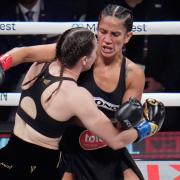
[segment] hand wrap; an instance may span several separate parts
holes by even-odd
[[[5,54],[5,55],[0,56],[0,87],[4,81],[5,77],[5,75],[4,71],[8,70],[11,66],[12,64],[12,57],[9,55]]]

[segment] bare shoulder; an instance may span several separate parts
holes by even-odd
[[[29,72],[33,72],[36,76],[39,72],[40,74],[40,72],[42,69],[45,63],[42,63],[34,62],[30,67],[28,71]]]
[[[76,96],[76,98],[80,97],[80,102],[82,99],[82,101],[86,99],[92,99],[93,101],[93,97],[89,91],[83,87],[79,86],[77,86],[76,91],[76,92],[78,96]]]
[[[126,75],[125,79],[126,83],[126,91],[124,95],[123,100],[125,101],[129,99],[129,97],[135,97],[140,100],[142,95],[145,83],[145,77],[144,70],[138,65],[131,61],[132,60],[127,59],[126,68]]]
[[[78,87],[77,85],[77,87],[73,89],[73,93],[68,94],[68,107],[76,116],[80,118],[83,113],[85,117],[87,112],[87,111],[92,112],[94,112],[94,108],[95,110],[97,107],[94,101],[93,97],[90,93],[89,91],[82,87]]]
[[[82,106],[81,105],[83,106],[85,104],[91,105],[95,103],[93,99],[93,97],[89,91],[83,87],[81,87],[77,86],[77,87],[73,89],[73,94],[72,92],[69,96],[72,101],[76,102],[77,107],[78,105]]]
[[[126,64],[126,76],[132,75],[138,77],[136,76],[140,77],[144,77],[144,69],[139,65],[130,60],[131,59],[125,58],[127,59]]]
[[[38,64],[40,63],[34,62],[29,69],[26,74],[24,78],[23,83],[32,79],[40,73],[44,65],[44,63]]]

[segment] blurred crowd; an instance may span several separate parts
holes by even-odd
[[[100,10],[109,3],[119,4],[132,10],[134,17],[134,21],[180,21],[180,15],[179,10],[180,4],[180,0],[97,0],[76,0],[78,1],[70,0],[63,1],[55,0],[1,0],[0,15],[0,21],[27,21],[60,22],[71,21],[97,21]],[[169,92],[180,92],[180,44],[179,46],[180,39],[180,35],[142,35],[138,36],[134,36],[124,48],[125,55],[136,63],[144,67],[146,78],[146,82],[144,92],[148,93]],[[41,35],[0,35],[0,55],[15,47],[52,43],[57,39],[57,35],[46,34]],[[0,88],[0,92],[20,92],[20,84],[25,73],[31,64],[22,64],[7,71],[5,83]],[[180,125],[179,121],[180,113],[180,107],[167,107],[167,112],[166,119],[161,131],[180,131]],[[14,114],[16,110],[16,107],[0,107],[0,122],[13,122]]]

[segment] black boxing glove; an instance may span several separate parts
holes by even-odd
[[[146,99],[145,103],[143,105],[143,114],[144,118],[150,122],[151,122],[157,125],[158,127],[158,132],[162,126],[163,123],[165,118],[165,107],[163,103],[154,99],[148,98],[150,99]]]
[[[134,98],[130,98],[129,101],[126,102],[122,104],[115,114],[115,120],[119,122],[121,125],[123,129],[128,129],[135,126],[142,118],[143,114],[143,108],[141,104],[138,100]]]
[[[145,138],[153,135],[157,133],[160,129],[161,128],[165,118],[165,107],[162,102],[160,102],[154,99],[148,98],[150,99],[146,99],[145,103],[143,105],[143,119],[137,123],[135,127],[134,127],[138,132],[138,139],[135,141],[138,142]]]
[[[6,54],[7,55],[4,55],[0,56],[0,87],[3,82],[5,78],[5,74],[4,71],[9,69],[11,67],[12,63],[12,57],[11,56]]]

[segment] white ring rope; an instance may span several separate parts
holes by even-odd
[[[163,102],[165,106],[180,106],[180,93],[143,93],[142,99],[141,102],[144,103],[147,98],[153,98],[158,100],[159,101]],[[20,93],[0,93],[0,106],[17,106],[19,102],[20,97]]]
[[[19,34],[23,35],[28,34],[60,34],[64,32],[66,30],[73,27],[85,27],[93,31],[94,32],[96,32],[97,26],[97,22],[0,22],[0,35],[12,35]],[[180,21],[162,21],[156,22],[158,21],[155,22],[135,22],[134,21],[132,33],[133,31],[135,35],[171,35],[175,34],[176,35],[180,35]]]
[[[14,35],[19,34],[23,35],[30,34],[47,34],[51,35],[52,34],[60,34],[62,33],[66,30],[73,27],[85,27],[93,31],[94,32],[96,32],[97,26],[97,22],[0,22],[0,35]],[[136,35],[180,35],[180,21],[162,21],[158,22],[134,22],[132,32]],[[144,93],[142,97],[142,104],[148,98],[153,98],[163,102],[165,106],[180,106],[180,93]],[[20,97],[20,93],[0,93],[0,106],[17,106],[19,102]]]

